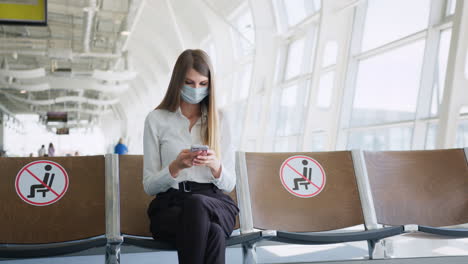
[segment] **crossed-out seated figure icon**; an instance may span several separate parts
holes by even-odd
[[[52,186],[55,175],[54,173],[50,174],[49,172],[52,168],[52,166],[47,164],[44,168],[46,172],[42,181],[45,184],[49,187],[50,188],[48,188],[42,184],[36,184],[31,186],[30,189],[30,194],[26,197],[31,198],[35,198],[35,196],[36,192],[40,192],[42,193],[42,197],[45,198],[46,197],[46,193],[50,191],[50,189]]]
[[[294,186],[293,190],[299,190],[299,185],[303,185],[308,191],[308,187],[311,183],[312,173],[312,168],[308,168],[307,165],[308,165],[308,161],[307,160],[303,160],[302,163],[305,167],[303,169],[303,175],[305,178],[301,177],[297,178],[294,179]],[[308,179],[308,181],[305,179],[306,178]]]

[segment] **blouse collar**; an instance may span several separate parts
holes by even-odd
[[[206,121],[208,117],[208,110],[206,106],[207,105],[202,105],[201,108],[201,113],[202,111],[201,118],[204,120],[202,121]],[[179,115],[183,116],[180,106],[179,106],[176,111]]]

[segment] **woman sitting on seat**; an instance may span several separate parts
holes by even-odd
[[[160,105],[153,111],[149,113],[145,121],[144,136],[144,173],[143,182],[145,190],[149,195],[157,195],[148,208],[148,212],[151,222],[150,228],[154,238],[174,243],[178,251],[179,263],[225,263],[225,241],[232,232],[239,209],[230,197],[221,191],[231,192],[235,184],[235,176],[232,171],[233,159],[227,122],[222,122],[221,135],[218,131],[218,114],[215,102],[215,89],[212,66],[207,54],[201,50],[186,50],[179,57],[175,65],[166,95]],[[206,151],[190,151],[191,145],[206,145],[210,148]],[[223,144],[223,158],[221,163],[219,135]]]

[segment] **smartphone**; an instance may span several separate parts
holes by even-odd
[[[192,152],[202,151],[201,155],[207,155],[207,152],[209,148],[207,145],[192,145],[190,149],[191,153]]]

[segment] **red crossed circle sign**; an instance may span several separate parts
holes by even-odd
[[[316,196],[324,189],[326,182],[326,176],[323,167],[315,160],[309,157],[299,155],[287,158],[280,167],[280,177],[283,187],[290,193],[298,197],[305,198],[310,198]]]
[[[68,175],[64,168],[59,164],[55,162],[46,160],[38,160],[30,163],[23,167],[16,176],[15,184],[15,188],[18,195],[22,200],[29,204],[37,206],[44,206],[52,204],[56,202],[63,197],[67,190],[68,189],[69,181]]]

